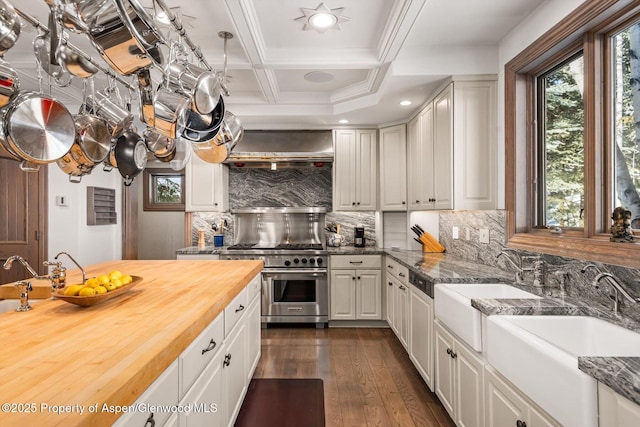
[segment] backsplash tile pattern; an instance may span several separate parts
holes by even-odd
[[[516,271],[503,257],[497,258],[505,242],[505,211],[454,211],[456,212],[440,212],[440,225],[439,240],[446,248],[447,253],[471,261],[493,266],[509,271]],[[523,260],[523,267],[530,267],[534,257],[540,256],[546,268],[544,276],[545,288],[543,293],[554,296],[559,296],[561,282],[564,282],[565,295],[578,299],[601,311],[610,312],[613,302],[609,296],[611,290],[604,279],[600,281],[598,289],[593,282],[597,272],[592,268],[582,274],[581,270],[589,261],[525,251],[518,251]],[[611,273],[619,279],[634,299],[640,297],[640,269],[630,268],[601,263],[595,263],[601,272]],[[625,300],[621,305],[621,311],[623,315],[640,322],[640,303],[632,303]],[[488,228],[490,233],[490,241],[489,245],[479,243],[479,232],[480,228]],[[533,272],[524,272],[524,283],[533,284]],[[453,226],[459,227],[459,239],[453,240],[452,235]],[[472,238],[467,242],[465,228],[470,228]]]
[[[365,246],[376,246],[375,223],[375,212],[355,212],[327,212],[325,219],[325,223],[335,223],[340,224],[341,228],[340,234],[344,236],[345,241],[342,246],[354,245],[354,229],[356,225],[361,224],[365,227]]]
[[[311,206],[326,207],[329,211],[332,207],[332,168],[326,165],[322,167],[285,168],[274,171],[269,169],[251,168],[231,168],[229,175],[229,196],[230,210],[248,207],[274,207],[297,206]]]
[[[228,212],[221,213],[215,212],[194,212],[192,215],[192,245],[197,247],[198,241],[198,234],[199,230],[205,230],[205,238],[207,246],[213,246],[214,242],[213,235],[219,233],[219,231],[213,232],[213,224],[219,224],[225,219],[227,223],[227,226],[224,230],[224,244],[228,246],[234,243],[234,230],[233,215]]]

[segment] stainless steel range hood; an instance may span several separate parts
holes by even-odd
[[[237,167],[264,167],[273,168],[271,164],[275,163],[277,168],[286,167],[319,166],[333,162],[334,154],[333,149],[332,134],[331,130],[281,131],[262,130],[260,131],[245,131],[243,139],[236,145],[224,163]]]

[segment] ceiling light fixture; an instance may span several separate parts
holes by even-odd
[[[349,122],[350,121],[346,119],[343,119],[339,120],[339,123],[342,124],[348,124]]]
[[[413,103],[409,100],[404,100],[400,102],[400,105],[403,106],[407,106],[412,104]]]
[[[306,31],[314,29],[323,34],[326,30],[330,29],[341,30],[340,24],[349,21],[351,18],[342,15],[344,8],[328,9],[323,2],[315,9],[300,8],[304,16],[295,19],[295,20],[304,24],[303,29]]]

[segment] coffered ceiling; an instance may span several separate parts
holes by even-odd
[[[227,44],[227,59],[230,96],[225,99],[227,108],[239,116],[247,129],[274,128],[328,128],[337,126],[340,119],[349,120],[349,126],[377,126],[406,120],[450,74],[498,73],[498,42],[544,0],[192,0],[165,0],[184,20],[187,33],[201,48],[206,60],[216,69],[222,72],[224,65],[223,41],[217,34],[222,30],[234,34]],[[17,69],[26,87],[37,87],[35,62],[31,45],[36,31],[22,31],[18,44],[5,55],[5,59]],[[296,19],[306,15],[302,9],[317,9],[322,2],[329,9],[343,8],[340,12],[346,18],[339,28],[323,32],[303,29],[304,24]],[[14,6],[31,14],[46,23],[48,8],[43,0],[9,0]],[[64,101],[79,103],[81,96],[78,90],[54,90],[54,94]],[[97,53],[81,35],[70,34],[71,41],[97,58]],[[152,8],[152,0],[138,0],[146,7]],[[398,104],[405,99],[413,103],[403,108]]]

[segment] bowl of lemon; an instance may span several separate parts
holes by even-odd
[[[92,306],[122,294],[126,292],[142,281],[142,277],[124,274],[116,269],[111,272],[86,279],[84,283],[73,284],[57,290],[54,292],[54,296],[59,299],[76,305],[85,306]]]

